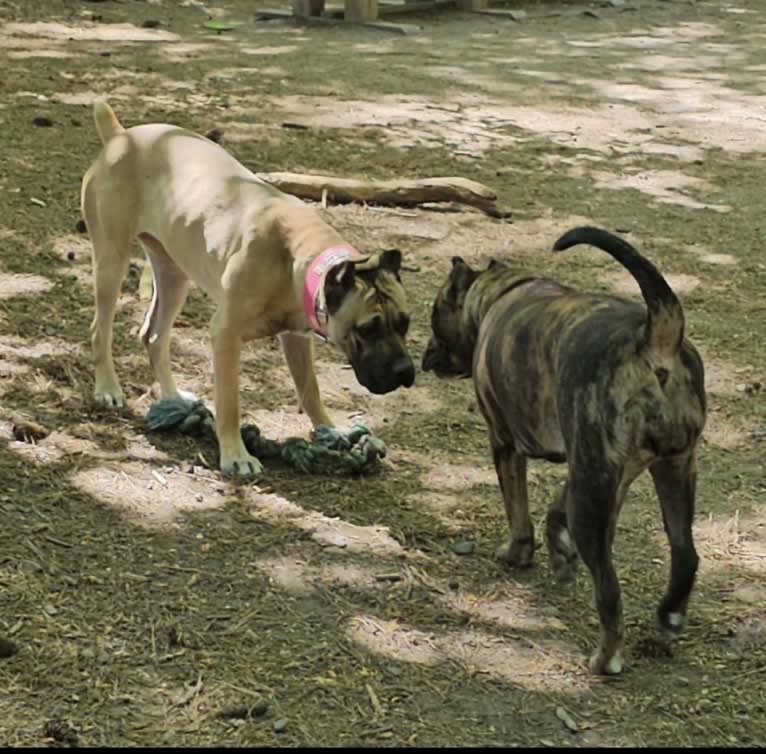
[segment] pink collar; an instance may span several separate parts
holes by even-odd
[[[303,291],[303,297],[304,309],[312,331],[318,335],[326,338],[323,328],[327,320],[327,313],[324,298],[324,282],[328,271],[348,260],[359,261],[367,259],[355,249],[348,245],[337,245],[326,249],[313,259],[308,268],[306,273]]]

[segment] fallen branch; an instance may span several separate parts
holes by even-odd
[[[442,177],[422,179],[379,181],[365,181],[324,176],[293,173],[258,173],[258,177],[286,193],[318,202],[327,201],[338,204],[353,203],[363,203],[393,206],[411,206],[428,203],[455,202],[477,208],[493,217],[504,218],[510,216],[511,212],[500,210],[496,204],[497,196],[489,187],[469,179],[457,177]]]
[[[509,218],[512,212],[499,209],[496,205],[497,197],[493,190],[481,183],[460,177],[440,177],[424,179],[379,181],[365,181],[307,174],[281,173],[258,173],[258,177],[286,193],[304,199],[320,202],[326,207],[328,201],[336,204],[361,203],[374,205],[407,207],[430,203],[439,204],[451,209],[450,205],[460,204],[476,207],[494,218]],[[151,300],[153,281],[150,265],[144,264],[139,285],[139,299]]]

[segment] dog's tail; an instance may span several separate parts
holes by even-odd
[[[669,357],[675,355],[680,349],[684,333],[684,315],[680,302],[671,288],[657,268],[628,243],[624,240],[602,229],[591,227],[578,227],[567,232],[554,243],[553,251],[562,251],[579,244],[590,244],[608,253],[625,267],[637,281],[648,309],[648,319],[646,331],[647,346],[650,352],[660,357]]]
[[[100,99],[94,102],[93,114],[96,128],[103,144],[105,144],[115,135],[125,130],[117,118],[114,112],[106,100]]]

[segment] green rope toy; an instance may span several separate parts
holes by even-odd
[[[288,465],[304,473],[327,473],[361,475],[374,472],[386,454],[385,444],[364,425],[357,422],[347,434],[328,426],[319,426],[313,430],[310,442],[301,438],[289,438],[282,442],[270,440],[262,436],[258,427],[254,425],[245,425],[241,431],[243,441],[249,453],[261,460],[280,459]],[[216,438],[214,418],[202,401],[179,397],[157,401],[150,406],[146,419],[148,432],[177,430],[190,436]]]

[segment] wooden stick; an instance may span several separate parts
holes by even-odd
[[[277,173],[258,173],[258,177],[284,192],[301,198],[319,202],[323,200],[339,204],[350,203],[365,203],[392,206],[412,206],[425,203],[454,202],[475,207],[494,217],[508,217],[511,213],[500,210],[496,205],[497,197],[493,190],[483,184],[460,177],[442,177],[422,179],[378,181],[365,181],[325,176],[281,172]]]

